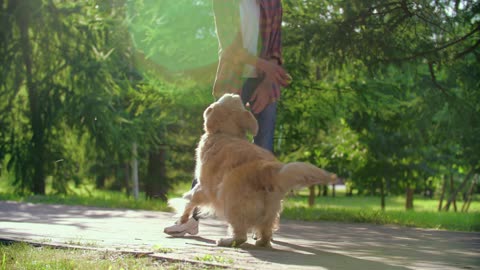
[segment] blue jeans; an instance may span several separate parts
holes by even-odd
[[[254,115],[258,122],[259,128],[257,135],[254,138],[254,143],[259,146],[263,148],[268,150],[273,153],[274,143],[274,133],[276,120],[277,104],[276,102],[269,104],[263,111],[258,114],[254,114]],[[245,82],[242,89],[242,99],[244,104],[248,102],[259,84],[260,84],[261,80],[257,78],[248,78]]]

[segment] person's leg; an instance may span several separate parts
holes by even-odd
[[[188,233],[188,234],[193,235],[194,235],[198,234],[199,228],[199,213],[198,208],[193,209],[192,217],[187,222],[182,224],[178,221],[174,225],[164,228],[164,233],[177,237],[181,237]],[[197,185],[198,181],[195,177],[192,182],[191,189],[192,189]]]
[[[193,210],[192,217],[192,218],[196,220],[197,222],[199,219],[199,211],[197,207]],[[192,182],[191,189],[192,189],[197,185],[198,181],[195,177]]]
[[[270,104],[261,112],[255,116],[258,122],[259,129],[257,134],[254,138],[254,143],[259,146],[263,148],[268,150],[273,153],[274,151],[274,133],[276,120],[277,104],[276,102]]]

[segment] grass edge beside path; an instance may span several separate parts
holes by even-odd
[[[296,197],[286,199],[284,205],[284,209],[281,216],[284,219],[310,221],[330,221],[360,223],[368,223],[382,225],[394,225],[430,229],[473,232],[480,231],[480,212],[475,212],[469,213],[453,212],[421,211],[390,209],[384,211],[369,207],[351,206],[328,204],[335,203],[335,199],[328,199],[316,204],[312,207],[308,207],[305,201],[302,198]],[[83,195],[72,195],[26,196],[24,197],[10,194],[0,193],[0,200],[6,200],[35,203],[74,205],[98,207],[116,209],[126,209],[159,211],[170,212],[172,211],[165,202],[158,200],[135,199],[120,192],[104,191],[98,191],[93,194]]]
[[[410,211],[386,210],[386,211],[370,209],[354,209],[327,207],[316,207],[312,208],[302,206],[298,207],[284,207],[281,217],[284,219],[310,221],[328,221],[358,223],[367,223],[381,225],[393,225],[429,229],[454,231],[475,232],[480,231],[480,213],[439,212],[425,211],[418,212]]]
[[[225,269],[225,266],[210,262],[194,261],[188,261],[180,259],[173,259],[169,257],[165,257],[158,253],[132,252],[90,248],[81,246],[72,246],[52,245],[43,243],[25,242],[20,242],[12,240],[0,239],[0,270],[13,269],[73,269],[77,270],[104,269],[170,269],[175,270],[180,269],[184,270],[203,269],[207,270],[220,269]]]

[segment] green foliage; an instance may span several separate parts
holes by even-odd
[[[121,0],[93,2],[35,0],[31,1],[0,1],[0,61],[0,142],[1,180],[15,185],[15,192],[26,194],[73,194],[72,188],[95,183],[98,188],[116,189],[128,192],[131,187],[129,165],[132,159],[132,144],[137,143],[142,190],[149,189],[152,181],[157,182],[162,194],[171,187],[173,180],[191,180],[195,145],[202,131],[202,111],[212,100],[210,92],[217,59],[217,47],[210,1],[139,1]],[[422,190],[430,180],[438,190],[443,175],[453,175],[460,192],[465,192],[474,175],[480,173],[480,118],[479,3],[467,0],[401,1],[284,0],[283,45],[285,67],[294,78],[293,83],[282,92],[277,123],[276,152],[282,160],[305,160],[332,171],[347,180],[348,186],[372,194],[384,189],[384,195],[403,193],[406,188]],[[154,175],[157,160],[164,169]]]
[[[208,0],[193,1],[187,0],[178,0],[173,4],[167,1],[145,0],[140,1],[126,1],[127,9],[127,18],[126,22],[130,31],[135,47],[140,53],[144,54],[147,59],[160,66],[167,72],[182,72],[197,68],[201,68],[210,64],[214,64],[217,60],[217,39],[214,31],[214,22],[212,16],[212,3]]]
[[[179,85],[152,78],[147,72],[141,75],[135,68],[134,48],[130,36],[127,14],[128,6],[122,1],[98,4],[86,2],[78,3],[55,1],[32,1],[21,5],[10,1],[0,6],[4,20],[9,23],[2,32],[2,56],[5,64],[0,69],[2,79],[0,108],[1,112],[0,159],[6,161],[6,166],[2,168],[4,179],[12,178],[18,193],[25,194],[45,194],[48,190],[52,193],[69,194],[68,185],[73,182],[78,185],[86,178],[108,181],[114,177],[111,187],[128,189],[129,185],[121,181],[129,176],[123,169],[132,159],[132,142],[138,142],[141,173],[145,174],[148,153],[170,145],[177,147],[175,141],[182,139],[189,153],[193,153],[193,137],[198,138],[198,132],[177,134],[192,128],[188,118],[193,118],[197,124],[209,90],[199,90],[196,84],[185,82]],[[192,167],[183,160],[179,170],[187,170]],[[157,179],[163,184],[168,187],[167,179]],[[186,161],[193,163],[191,158]]]
[[[105,125],[111,139],[114,143],[119,137],[114,127],[106,125],[116,123],[113,119],[117,119],[112,104],[122,91],[114,80],[121,69],[113,69],[111,54],[114,50],[109,45],[105,30],[113,24],[116,18],[109,20],[97,17],[98,13],[94,5],[87,3],[69,3],[46,1],[32,1],[19,4],[10,1],[1,8],[12,13],[2,13],[6,19],[11,21],[11,27],[6,29],[10,42],[6,45],[9,52],[6,57],[19,57],[18,61],[12,61],[10,66],[3,66],[2,73],[6,79],[1,87],[11,97],[6,104],[6,114],[5,119],[7,126],[15,127],[3,139],[5,152],[9,154],[9,169],[15,172],[19,192],[31,192],[44,195],[46,175],[59,177],[54,188],[59,192],[66,192],[61,180],[66,180],[65,174],[74,175],[77,165],[68,153],[63,143],[65,137],[70,138],[72,133],[82,137],[78,132],[88,128],[101,128]]]
[[[285,12],[284,21],[285,39],[284,48],[287,67],[294,76],[294,83],[285,92],[281,102],[278,151],[286,159],[303,159],[333,170],[343,177],[347,177],[351,186],[361,189],[370,189],[372,193],[386,184],[387,193],[399,193],[407,187],[420,189],[429,177],[438,178],[443,174],[454,173],[466,177],[469,170],[479,171],[478,125],[480,112],[478,94],[479,78],[476,73],[479,68],[478,48],[479,32],[478,2],[472,1],[440,1],[305,1],[284,1]],[[334,147],[326,147],[342,128],[343,118],[354,136],[348,136],[346,132],[341,136],[353,149],[343,148],[337,140]],[[352,160],[352,151],[357,158]]]

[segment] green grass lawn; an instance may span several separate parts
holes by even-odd
[[[285,200],[284,205],[284,210],[281,218],[298,220],[317,221],[321,220],[351,222],[358,222],[378,224],[386,224],[425,228],[464,231],[480,231],[480,212],[474,212],[464,213],[449,211],[451,212],[438,212],[435,210],[429,210],[424,205],[423,210],[419,210],[421,204],[417,202],[418,207],[414,210],[407,211],[393,206],[390,209],[387,205],[385,212],[378,207],[369,207],[376,198],[363,198],[351,199],[350,203],[344,202],[338,198],[323,199],[318,202],[312,207],[308,207],[306,202],[297,197]],[[366,201],[363,207],[359,202]]]
[[[462,231],[480,231],[480,203],[477,196],[475,200],[471,203],[468,214],[459,212],[463,204],[462,201],[457,202],[458,212],[454,212],[452,205],[449,212],[437,212],[439,199],[431,199],[420,196],[415,196],[414,201],[414,210],[405,211],[405,197],[401,196],[387,196],[385,212],[381,210],[380,201],[380,197],[370,196],[354,196],[348,197],[341,191],[337,191],[337,197],[315,197],[315,204],[311,207],[308,206],[308,190],[303,190],[296,195],[287,197],[284,202],[284,210],[282,214],[283,218],[288,219],[314,221],[323,220],[353,222],[359,222],[379,224],[387,224],[416,227]]]
[[[329,197],[320,196],[315,198],[315,206],[326,206],[340,208],[350,208],[360,210],[381,210],[380,197],[372,196],[359,196],[355,195],[350,197],[345,196],[343,192],[337,192],[336,197],[327,196]],[[438,198],[431,199],[418,195],[414,196],[414,211],[437,211],[439,201]],[[392,210],[405,211],[405,196],[386,196],[386,210]],[[291,206],[307,206],[305,204],[308,200],[308,190],[303,190],[294,196],[288,196],[286,200],[288,201]],[[480,213],[480,203],[478,195],[470,205],[469,212],[473,212]],[[459,211],[464,201],[458,201],[457,205]],[[453,211],[453,206],[451,206],[451,211]],[[446,201],[442,204],[445,205]]]
[[[342,190],[337,190],[337,197],[316,197],[314,207],[308,207],[308,189],[303,189],[294,196],[289,196],[284,200],[282,218],[287,219],[311,221],[318,221],[322,220],[348,222],[358,222],[378,224],[387,224],[425,228],[464,231],[480,231],[480,202],[478,194],[471,205],[468,213],[454,212],[452,206],[450,212],[437,212],[438,199],[429,199],[422,196],[416,196],[414,200],[414,210],[405,211],[405,198],[401,196],[387,196],[385,212],[380,209],[380,198],[373,196],[356,196],[346,197]],[[11,200],[38,203],[48,203],[131,209],[141,209],[159,211],[171,211],[166,203],[158,200],[146,200],[142,193],[138,201],[131,196],[129,197],[120,192],[95,190],[91,187],[84,187],[75,189],[75,194],[67,195],[32,196],[22,197],[14,195],[10,192],[1,192],[5,189],[0,187],[0,200]],[[169,194],[169,198],[179,197],[190,188],[190,183],[178,183]],[[461,209],[463,202],[459,201],[456,206]]]
[[[438,212],[438,198],[430,199],[417,194],[414,199],[414,210],[405,211],[405,196],[387,196],[385,204],[386,206],[384,211],[381,210],[380,201],[380,197],[372,196],[355,196],[347,197],[342,190],[338,190],[334,198],[330,196],[326,197],[321,196],[315,198],[315,204],[311,207],[308,206],[308,189],[303,189],[294,196],[288,196],[284,201],[282,217],[288,219],[314,221],[324,220],[346,222],[360,222],[367,223],[396,225],[413,227],[461,231],[480,231],[480,203],[478,195],[471,204],[468,213],[461,213],[460,211],[464,201],[457,201],[457,212],[454,212],[452,205],[449,212]]]
[[[84,186],[70,190],[74,190],[74,194],[62,195],[50,194],[46,196],[19,196],[14,194],[10,191],[0,186],[0,200],[9,200],[36,203],[61,204],[68,205],[78,205],[111,208],[136,209],[140,209],[160,211],[171,211],[166,202],[159,200],[146,200],[143,193],[139,195],[139,199],[135,200],[132,196],[128,196],[123,192],[103,190],[97,190],[92,187]],[[170,196],[182,196],[174,191],[173,191]]]
[[[167,262],[156,260],[150,257],[138,256],[116,252],[106,251],[99,251],[75,249],[57,249],[49,247],[34,247],[24,243],[4,244],[0,244],[0,270],[14,269],[37,270],[74,270],[87,270],[96,269],[100,270],[123,269],[180,269],[184,270],[203,269],[219,269],[214,267],[198,264],[193,264],[178,262]]]

